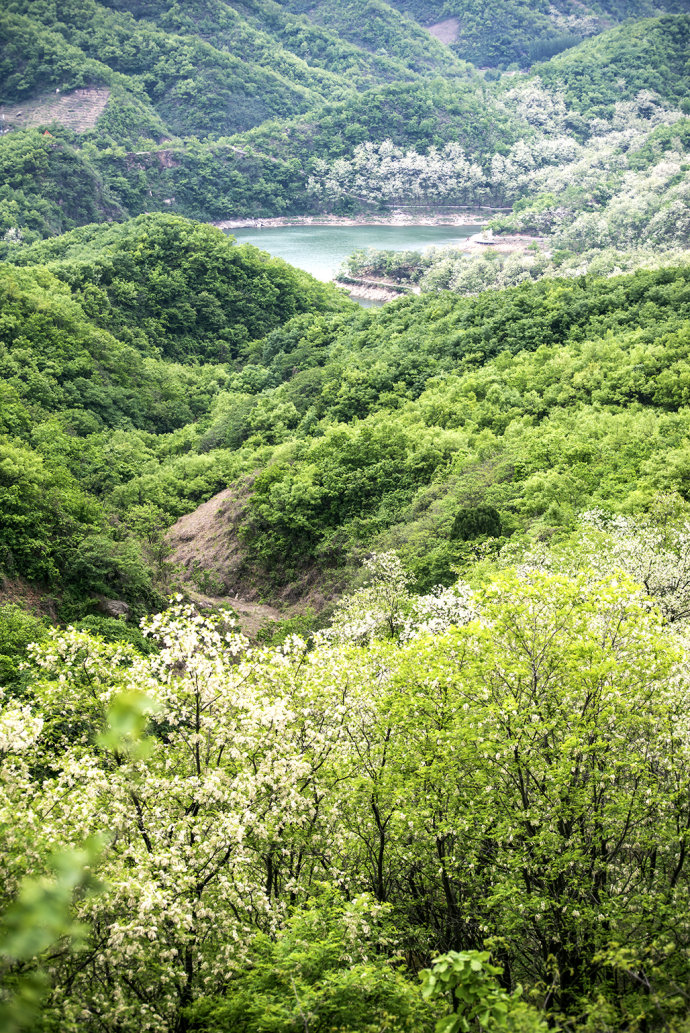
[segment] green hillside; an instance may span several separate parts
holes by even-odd
[[[453,19],[451,48],[462,58],[479,66],[504,67],[513,62],[525,67],[569,49],[587,38],[607,30],[617,23],[657,15],[664,12],[680,14],[686,10],[683,0],[604,0],[600,3],[575,3],[570,0],[556,0],[552,3],[541,0],[524,3],[519,0],[499,0],[489,6],[476,0],[447,0],[443,2],[424,0],[392,0],[391,5],[412,15],[426,25]]]
[[[450,533],[454,516],[463,506],[490,505],[499,512],[505,535],[566,534],[580,512],[595,504],[624,509],[647,502],[660,489],[686,492],[681,456],[688,432],[682,384],[689,286],[687,266],[608,279],[550,280],[468,300],[447,295],[405,300],[376,313],[360,310],[330,288],[215,231],[168,216],[149,216],[117,227],[89,227],[31,247],[3,270],[7,316],[4,365],[6,446],[27,462],[26,486],[4,544],[6,572],[50,579],[57,590],[81,593],[84,606],[97,585],[136,600],[142,585],[129,582],[111,553],[121,536],[130,549],[147,551],[139,530],[146,512],[160,530],[222,488],[251,474],[254,483],[235,532],[245,539],[246,569],[275,593],[316,565],[325,579],[347,580],[353,559],[364,550],[396,543],[422,586],[449,581],[464,548]],[[25,506],[36,507],[36,492],[47,492],[46,470],[64,477],[64,498],[92,515],[64,536],[51,519],[44,549],[35,549],[43,506],[25,531]],[[105,553],[82,568],[74,554],[92,542]],[[642,389],[638,374],[642,353],[646,372]]]
[[[53,54],[48,61],[53,73],[47,83],[41,72],[47,30],[37,21],[34,4],[16,5],[31,17],[8,16],[7,38],[17,40],[17,29],[21,26],[21,49],[26,68],[20,81],[11,75],[3,85],[3,94],[10,100],[26,97],[49,86],[65,90],[84,83],[125,78],[132,92],[146,97],[171,134],[188,135],[222,134],[250,127],[274,115],[303,110],[335,86],[336,95],[340,84],[325,72],[313,73],[301,62],[290,61],[280,70],[265,67],[256,59],[251,63],[192,36],[180,36],[158,30],[153,24],[135,23],[131,17],[117,14],[93,2],[69,23],[61,22],[55,10],[39,8],[46,24],[60,29],[49,33]],[[7,42],[7,62],[15,64],[17,56]],[[238,47],[249,46],[253,51],[252,41],[238,41]],[[92,65],[96,56],[105,69]]]
[[[690,15],[646,19],[613,29],[587,42],[577,49],[558,56],[537,70],[543,81],[551,87],[563,90],[568,101],[574,108],[591,113],[622,99],[631,99],[641,90],[653,91],[676,107],[687,103],[690,92],[690,74],[687,67],[687,55],[690,44]]]
[[[478,79],[449,83],[443,79],[432,79],[420,84],[398,84],[379,87],[341,103],[316,109],[308,115],[280,126],[270,123],[240,136],[237,143],[248,145],[258,151],[280,158],[308,156],[308,160],[347,158],[358,145],[390,140],[397,145],[425,152],[432,146],[440,147],[449,142],[459,142],[472,154],[490,154],[514,142],[519,131],[517,121],[498,106],[491,92]]]
[[[224,0],[208,0],[194,4],[187,15],[161,2],[146,5],[145,13],[168,31],[179,31],[200,36],[215,46],[233,50],[243,42],[257,43],[261,32],[265,44],[271,39],[274,56],[277,42],[287,51],[300,57],[311,66],[322,67],[357,82],[412,78],[431,72],[453,74],[462,71],[462,63],[446,48],[437,44],[413,21],[400,19],[388,4],[346,7],[335,5],[328,9],[311,10],[308,18],[298,11],[287,10],[272,0],[261,0],[249,4],[228,2]],[[135,15],[142,11],[142,4],[110,3],[108,7],[131,10]],[[243,50],[244,54],[255,60],[255,52]]]
[[[4,461],[2,564],[6,576],[20,575],[75,589],[82,581],[103,592],[121,591],[133,601],[153,598],[152,571],[141,561],[142,540],[129,524],[111,523],[104,502],[105,480],[117,483],[136,455],[154,457],[153,442],[201,417],[231,376],[230,360],[245,353],[250,343],[299,313],[352,307],[340,295],[299,272],[248,247],[240,248],[218,231],[170,217],[145,218],[120,227],[92,227],[49,242],[38,256],[48,266],[2,267],[4,328],[2,350]],[[188,504],[222,485],[220,468],[206,475],[207,461],[200,457],[199,471],[183,490]],[[125,453],[132,453],[118,475],[105,457],[119,431]],[[88,442],[101,442],[94,452]]]
[[[427,33],[412,19],[382,0],[348,0],[344,3],[328,0],[313,3],[309,0],[292,0],[286,7],[297,13],[308,13],[310,22],[327,27],[349,42],[367,51],[382,54],[399,56],[417,72],[451,72],[460,66],[450,51]]]

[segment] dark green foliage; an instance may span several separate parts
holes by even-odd
[[[0,17],[0,78],[3,100],[22,100],[47,90],[53,91],[57,88],[64,91],[88,85],[109,84],[112,78],[108,69],[97,61],[85,59],[85,55],[78,49],[68,44],[59,33],[31,19],[8,13],[8,4]],[[40,5],[19,5],[33,14]]]
[[[425,0],[406,0],[394,4],[407,9],[421,6],[420,16],[433,22],[454,16],[458,22],[458,35],[451,47],[459,56],[480,66],[507,67],[510,63],[525,67],[537,60],[544,60],[575,44],[584,36],[607,29],[615,22],[655,15],[662,11],[681,14],[685,9],[684,0],[667,0],[661,3],[650,0],[606,0],[602,3],[585,2],[573,5],[566,0],[556,0],[552,3],[545,0],[496,0],[490,6],[480,0],[447,0],[442,4],[433,4],[433,11]],[[564,32],[563,26],[566,18],[568,27]]]
[[[46,635],[46,622],[40,618],[32,615],[17,604],[6,603],[0,606],[0,686],[20,695],[25,678],[19,666],[26,660],[26,650],[30,643],[39,641]]]
[[[440,21],[443,17],[445,13],[445,4],[444,0],[391,0],[390,6],[402,11],[414,18],[424,25],[434,23]]]
[[[124,211],[111,197],[96,172],[65,138],[69,135],[59,127],[54,127],[50,135],[32,129],[9,133],[0,138],[0,257],[16,250],[19,243],[58,234],[84,223],[122,217]]]
[[[301,311],[340,309],[348,304],[335,290],[248,245],[237,247],[232,238],[211,227],[190,223],[176,216],[143,216],[124,226],[92,227],[22,251],[16,258],[23,263],[51,261],[51,271],[65,281],[92,321],[105,327],[142,353],[187,362],[192,360],[227,361],[237,357],[249,341],[260,338]]]
[[[119,618],[114,618],[91,614],[79,620],[74,627],[81,631],[85,631],[110,643],[117,644],[125,644],[133,646],[140,652],[146,654],[155,652],[157,646],[149,639],[145,638],[138,627]]]
[[[469,541],[484,537],[500,537],[502,530],[500,515],[494,506],[475,506],[463,508],[456,515],[451,530],[450,538],[465,541]]]
[[[136,23],[131,17],[114,13],[92,0],[85,0],[67,19],[63,7],[48,0],[31,4],[15,0],[12,6],[31,17],[20,21],[26,28],[25,46],[40,55],[45,47],[44,36],[49,31],[54,55],[47,65],[58,67],[68,58],[70,66],[85,66],[78,82],[64,81],[54,83],[65,89],[92,82],[124,82],[135,95],[146,98],[171,131],[191,135],[237,131],[256,124],[269,117],[305,109],[321,96],[320,81],[303,68],[306,85],[296,81],[295,67],[287,69],[288,77],[219,49],[193,36],[179,36],[146,23]],[[24,94],[30,95],[46,89],[39,68],[22,78]],[[10,97],[22,95],[11,77],[6,88]]]
[[[457,71],[462,65],[450,52],[440,47],[434,47],[415,25],[401,22],[387,4],[378,3],[375,17],[373,9],[357,19],[364,5],[352,5],[350,18],[345,17],[342,5],[314,19],[301,16],[304,4],[279,5],[268,0],[253,0],[249,3],[238,0],[198,0],[183,11],[164,2],[141,3],[136,0],[108,0],[106,6],[152,20],[169,32],[198,36],[217,47],[247,55],[251,46],[251,60],[282,70],[282,64],[291,58],[290,73],[298,74],[299,63],[312,69],[322,69],[360,85],[369,82],[414,78],[417,68],[448,72]]]
[[[530,64],[539,61],[546,60],[566,50],[578,45],[582,41],[580,36],[570,33],[555,34],[551,37],[538,40],[531,44],[529,48],[528,55]]]
[[[365,50],[386,55],[390,54],[401,57],[407,65],[417,72],[431,71],[456,72],[459,64],[449,51],[389,4],[378,0],[320,0],[315,3],[292,0],[285,5],[298,12],[308,11],[310,19],[335,31],[341,38]]]
[[[397,84],[381,87],[336,105],[327,106],[291,123],[287,127],[268,124],[243,135],[240,139],[260,152],[283,158],[305,152],[311,157],[334,158],[349,154],[358,144],[391,139],[396,145],[413,147],[420,152],[426,152],[430,146],[441,146],[448,142],[461,142],[471,153],[484,154],[507,147],[517,138],[518,129],[504,110],[500,109],[481,80],[472,79],[451,81],[434,79],[422,84]]]

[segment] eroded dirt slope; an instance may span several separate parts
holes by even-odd
[[[166,537],[171,549],[169,560],[176,569],[178,581],[191,599],[204,609],[229,606],[237,612],[243,629],[252,638],[263,625],[304,612],[308,607],[318,614],[338,593],[335,585],[324,588],[322,572],[313,567],[306,568],[297,576],[293,576],[281,587],[276,587],[277,580],[266,573],[257,572],[247,558],[247,550],[238,533],[251,491],[251,480],[243,483],[223,490],[192,512],[180,518],[170,529]]]

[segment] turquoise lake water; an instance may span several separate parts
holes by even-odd
[[[278,257],[324,281],[332,280],[343,261],[356,250],[372,247],[377,249],[422,251],[431,246],[456,246],[482,228],[478,225],[458,226],[389,226],[357,226],[291,226],[228,230],[240,243],[248,242]]]

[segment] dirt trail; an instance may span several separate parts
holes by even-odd
[[[223,610],[229,607],[237,613],[241,631],[251,639],[255,639],[260,629],[271,622],[280,620],[284,615],[277,609],[269,605],[242,600],[231,596],[215,596],[188,589],[188,594],[192,602],[201,610]]]

